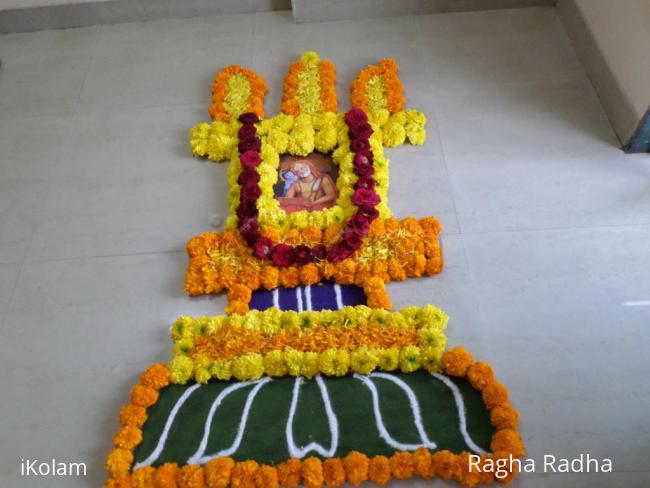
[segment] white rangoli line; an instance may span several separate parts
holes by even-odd
[[[273,304],[274,307],[280,310],[281,310],[279,300],[279,291],[276,287],[272,292]]]
[[[187,461],[187,464],[204,464],[215,458],[223,456],[229,456],[236,452],[242,440],[247,421],[253,401],[262,386],[271,381],[271,378],[267,377],[256,381],[248,381],[234,384],[221,391],[211,406],[204,428],[204,434],[198,449]],[[255,383],[255,386],[249,393],[242,413],[236,437],[231,446],[214,454],[205,456],[205,453],[210,435],[212,421],[214,414],[225,398],[235,391]]]
[[[367,377],[358,374],[354,374],[355,378],[363,382],[369,389],[371,393],[373,402],[373,409],[377,427],[380,437],[390,446],[398,450],[405,451],[411,451],[416,450],[425,444],[407,444],[399,442],[391,436],[385,427],[379,405],[379,395],[376,387],[372,381]]]
[[[308,311],[309,311],[313,310],[312,306],[311,285],[307,285],[305,288],[306,307]]]
[[[301,287],[299,286],[297,287],[296,288],[297,310],[299,313],[303,311],[303,303],[301,291]]]
[[[476,444],[470,436],[467,430],[466,417],[466,412],[462,395],[457,386],[448,378],[437,373],[432,373],[430,374],[443,383],[452,391],[458,411],[459,419],[459,429],[467,446],[473,451],[478,454],[489,454]]]
[[[182,406],[194,391],[202,385],[197,383],[186,390],[178,399],[174,405],[167,419],[160,437],[154,451],[144,460],[132,466],[134,470],[140,467],[150,466],[154,462],[156,461],[164,449],[167,438],[171,427],[178,412]]]
[[[394,383],[396,385],[407,395],[414,418],[415,425],[421,440],[424,446],[433,449],[437,447],[437,444],[429,439],[423,426],[421,412],[417,397],[409,385],[402,380],[394,376],[384,373],[377,372],[369,375],[369,376],[383,378]]]
[[[311,451],[315,451],[322,456],[328,458],[334,456],[338,447],[339,429],[338,420],[333,410],[326,385],[321,376],[317,375],[315,378],[320,390],[328,420],[328,424],[331,436],[331,445],[327,451],[320,443],[312,442],[304,447],[298,447],[295,443],[293,433],[293,422],[297,407],[300,387],[303,377],[297,377],[294,384],[289,416],[286,426],[287,445],[290,457],[301,459]]]
[[[335,284],[334,287],[336,301],[337,307],[338,309],[342,309],[344,307],[343,303],[342,294],[341,288],[339,284]]]

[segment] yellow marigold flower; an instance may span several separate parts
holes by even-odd
[[[232,373],[234,377],[241,381],[246,380],[251,380],[260,378],[264,372],[263,356],[257,353],[251,353],[232,360]]]
[[[313,352],[305,352],[303,355],[301,371],[301,375],[309,379],[313,378],[317,374],[319,373],[320,367],[320,354]]]
[[[363,346],[350,354],[350,364],[353,371],[359,374],[368,374],[376,368],[378,363],[378,355],[377,351],[369,350],[367,346]]]
[[[266,354],[263,359],[264,369],[265,373],[270,376],[274,376],[278,377],[286,375],[288,369],[286,365],[284,356],[282,350],[273,350]]]
[[[415,346],[407,346],[401,350],[400,355],[400,370],[405,373],[416,371],[420,366],[420,361],[421,351],[419,347]]]
[[[194,367],[192,359],[186,356],[175,356],[170,363],[169,367],[171,374],[171,382],[177,384],[185,384],[192,376]]]
[[[232,375],[232,366],[231,361],[220,359],[216,359],[212,364],[210,372],[212,376],[220,380],[226,381],[231,379]]]
[[[387,349],[378,351],[378,364],[379,368],[385,371],[392,371],[396,369],[399,365],[400,351],[396,348],[391,348]]]
[[[342,376],[348,373],[350,362],[349,354],[346,350],[330,349],[320,353],[319,361],[320,371],[329,376]]]

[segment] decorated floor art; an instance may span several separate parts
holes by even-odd
[[[447,315],[432,304],[393,311],[385,283],[440,273],[444,264],[438,238],[442,227],[434,217],[394,219],[387,204],[388,164],[383,147],[424,143],[426,116],[414,109],[405,110],[403,92],[395,61],[385,60],[361,70],[351,84],[351,110],[338,113],[334,65],[310,51],[291,64],[285,82],[280,115],[264,118],[265,80],[249,69],[231,65],[216,74],[209,112],[214,122],[198,124],[190,133],[192,154],[218,162],[230,160],[228,173],[230,212],[223,232],[209,232],[191,239],[187,247],[190,259],[184,287],[189,295],[228,293],[227,316],[180,317],[172,327],[173,357],[168,365],[154,365],[145,371],[119,416],[121,426],[105,465],[110,476],[105,487],[222,488],[332,487],[369,481],[382,485],[393,479],[440,477],[467,485],[510,481],[516,472],[507,470],[496,476],[495,463],[524,455],[524,447],[517,429],[518,415],[509,402],[507,389],[496,380],[491,366],[476,360],[461,347],[446,349]]]

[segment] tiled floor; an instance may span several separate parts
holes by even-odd
[[[530,9],[293,25],[287,12],[130,24],[2,36],[0,43],[0,364],[2,375],[0,414],[0,487],[100,487],[103,461],[117,426],[117,412],[145,364],[170,358],[169,326],[178,314],[214,314],[223,311],[224,297],[191,300],[182,293],[187,238],[210,228],[210,216],[225,213],[225,168],[191,159],[187,147],[187,130],[206,117],[211,78],[216,69],[231,63],[250,65],[269,82],[268,114],[279,108],[281,81],[288,63],[306,49],[315,49],[338,65],[340,107],[348,107],[347,84],[358,69],[387,55],[398,59],[410,106],[423,110],[430,119],[427,145],[387,150],[392,162],[392,207],[398,216],[438,214],[445,227],[446,270],[436,277],[389,286],[396,305],[436,303],[450,313],[449,343],[467,345],[476,356],[492,362],[522,414],[522,430],[531,456],[540,462],[545,453],[568,457],[584,453],[613,459],[616,474],[529,474],[514,483],[519,487],[649,486],[648,462],[650,390],[647,380],[650,320],[650,156],[623,156],[598,100],[553,9]],[[20,457],[87,462],[87,478],[20,478]]]

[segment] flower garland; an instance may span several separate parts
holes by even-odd
[[[337,112],[337,100],[335,88],[335,81],[336,77],[334,64],[329,61],[321,61],[317,53],[309,51],[303,54],[300,60],[291,63],[283,84],[283,95],[281,105],[281,111],[287,115],[314,114],[325,112]]]
[[[386,109],[391,113],[397,112],[402,110],[404,106],[403,86],[397,74],[398,66],[395,60],[391,59],[384,59],[376,65],[370,65],[360,71],[350,85],[352,106],[359,108],[367,112]]]
[[[271,376],[300,375],[311,378],[319,372],[328,375],[339,375],[351,372],[367,374],[375,370],[410,372],[422,368],[438,372],[446,340],[444,333],[448,318],[441,309],[428,305],[424,307],[407,307],[398,312],[389,312],[364,306],[346,307],[340,310],[311,311],[305,312],[283,311],[273,308],[263,311],[250,311],[244,316],[237,315],[199,318],[180,317],[171,329],[174,342],[174,357],[170,364],[172,383],[185,383],[192,378],[203,383],[214,377],[225,381],[233,377],[241,381],[255,379],[264,374]]]
[[[113,440],[114,448],[107,457],[106,467],[109,477],[103,488],[150,488],[167,487],[190,488],[226,488],[230,486],[237,488],[266,488],[295,487],[302,484],[309,488],[338,487],[346,482],[356,486],[367,480],[383,486],[392,479],[401,480],[417,476],[426,479],[439,478],[457,481],[467,486],[497,482],[508,483],[519,473],[513,470],[504,478],[497,479],[491,469],[470,470],[469,452],[455,454],[447,450],[431,452],[424,447],[412,452],[396,452],[391,456],[369,456],[353,450],[344,457],[321,460],[315,457],[303,459],[290,459],[276,466],[260,465],[252,460],[239,462],[229,457],[216,458],[202,466],[188,465],[181,467],[174,463],[166,463],[156,468],[143,467],[131,472],[134,448],[143,440],[141,428],[147,420],[146,408],[157,402],[158,390],[169,384],[170,372],[165,365],[152,365],[142,376],[132,393],[131,400],[120,412],[121,429]],[[476,361],[462,346],[446,351],[442,358],[442,371],[447,375],[467,378],[472,387],[481,392],[495,430],[491,440],[491,454],[481,455],[480,465],[485,466],[500,459],[519,458],[525,454],[525,447],[517,428],[520,417],[509,401],[507,389],[495,379],[493,370],[487,363]]]
[[[237,119],[240,114],[247,112],[255,113],[260,117],[264,117],[264,110],[263,106],[264,98],[268,88],[263,78],[250,69],[236,65],[232,65],[225,68],[216,74],[212,88],[212,103],[209,108],[209,113],[214,120],[225,122]]]
[[[271,290],[279,286],[292,287],[315,284],[325,280],[332,280],[341,284],[354,284],[364,289],[369,305],[373,308],[390,308],[390,302],[385,287],[386,282],[439,273],[443,267],[442,251],[437,236],[441,229],[439,222],[433,217],[417,220],[411,217],[399,221],[395,219],[375,220],[370,226],[365,245],[354,256],[334,264],[326,260],[281,268],[268,261],[258,258],[239,233],[232,231],[217,233],[211,232],[193,238],[186,244],[190,260],[185,280],[185,290],[190,295],[217,293],[227,290],[229,303],[226,313],[247,313],[252,291],[262,288]],[[334,243],[341,233],[342,227],[335,226],[322,231],[317,228],[308,228],[290,233],[288,242],[295,246],[303,244],[309,246]]]
[[[303,245],[297,246],[275,242],[271,239],[261,235],[258,223],[257,199],[261,196],[260,181],[261,177],[257,169],[262,160],[260,156],[261,142],[254,124],[260,121],[257,115],[252,113],[242,114],[239,119],[243,125],[239,131],[239,141],[238,148],[243,169],[237,182],[241,185],[237,212],[239,232],[260,259],[269,259],[278,267],[287,267],[297,264],[303,265],[315,261],[327,260],[336,263],[350,257],[360,248],[372,222],[380,215],[376,208],[382,198],[375,192],[374,161],[369,139],[373,131],[364,112],[359,109],[352,109],[345,116],[350,142],[350,148],[354,154],[354,172],[357,178],[351,200],[358,209],[343,229],[341,241],[328,247],[321,245],[311,247]]]

